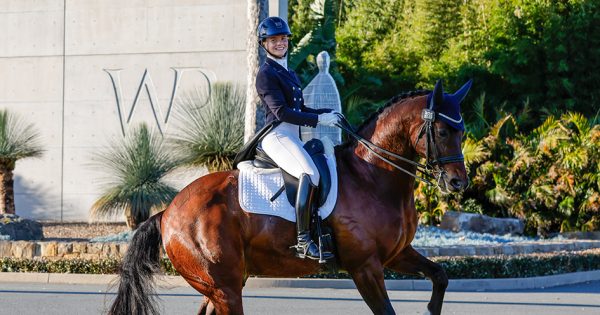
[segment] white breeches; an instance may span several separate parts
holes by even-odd
[[[312,159],[303,147],[304,143],[299,139],[299,126],[283,122],[265,136],[262,141],[262,147],[265,153],[281,168],[298,179],[304,173],[310,176],[311,180],[314,185],[318,185],[319,181],[319,172]]]

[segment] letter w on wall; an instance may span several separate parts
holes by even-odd
[[[148,69],[145,69],[141,80],[133,101],[126,116],[126,120],[123,118],[125,117],[122,92],[121,86],[120,73],[123,69],[104,69],[108,74],[111,80],[115,95],[118,115],[123,137],[125,136],[126,128],[131,122],[135,112],[141,93],[145,92],[147,95],[152,116],[160,133],[162,135],[170,116],[178,89],[184,73],[188,71],[192,71],[200,73],[202,78],[206,80],[209,96],[211,91],[210,85],[211,81],[208,75],[200,68],[193,67],[191,68],[171,68],[175,73],[172,91],[168,106],[164,115],[162,112],[155,86],[150,76]],[[214,75],[210,76],[214,79]]]

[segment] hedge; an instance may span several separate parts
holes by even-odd
[[[555,253],[503,256],[455,257],[437,257],[432,259],[445,269],[450,279],[510,278],[517,278],[543,276],[584,271],[600,270],[600,248],[576,252],[559,252]],[[120,260],[114,259],[95,260],[73,259],[57,260],[1,258],[0,263],[0,272],[25,272],[58,273],[105,274],[113,274],[118,273]],[[169,260],[165,258],[160,262],[166,275],[178,275]],[[311,275],[307,278],[349,278],[348,273],[340,273]],[[419,279],[419,277],[407,276],[386,270],[385,279]]]

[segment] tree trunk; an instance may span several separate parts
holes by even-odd
[[[258,25],[262,19],[266,18],[268,14],[268,0],[248,0],[247,11],[248,24],[247,29],[247,66],[248,70],[247,79],[245,117],[244,142],[246,142],[253,137],[258,128],[262,126],[264,117],[260,110],[259,103],[259,98],[255,86],[256,75],[260,65],[264,60],[265,56],[263,51],[260,49],[256,32]]]
[[[131,212],[131,209],[126,209],[124,215],[125,215],[126,223],[127,227],[131,229],[129,230],[136,230],[138,226],[138,223],[137,223],[135,218]]]
[[[15,214],[14,191],[14,187],[13,172],[14,168],[9,165],[0,164],[0,214]]]

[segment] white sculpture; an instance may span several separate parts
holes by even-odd
[[[341,113],[342,111],[339,93],[334,80],[329,73],[330,57],[326,51],[323,51],[317,55],[317,64],[319,69],[319,73],[315,77],[306,87],[303,91],[306,106],[316,109],[326,108],[330,108]],[[313,138],[322,139],[328,136],[335,145],[341,144],[341,129],[332,127],[326,127],[320,125],[316,128],[301,127],[301,139],[305,142]]]

